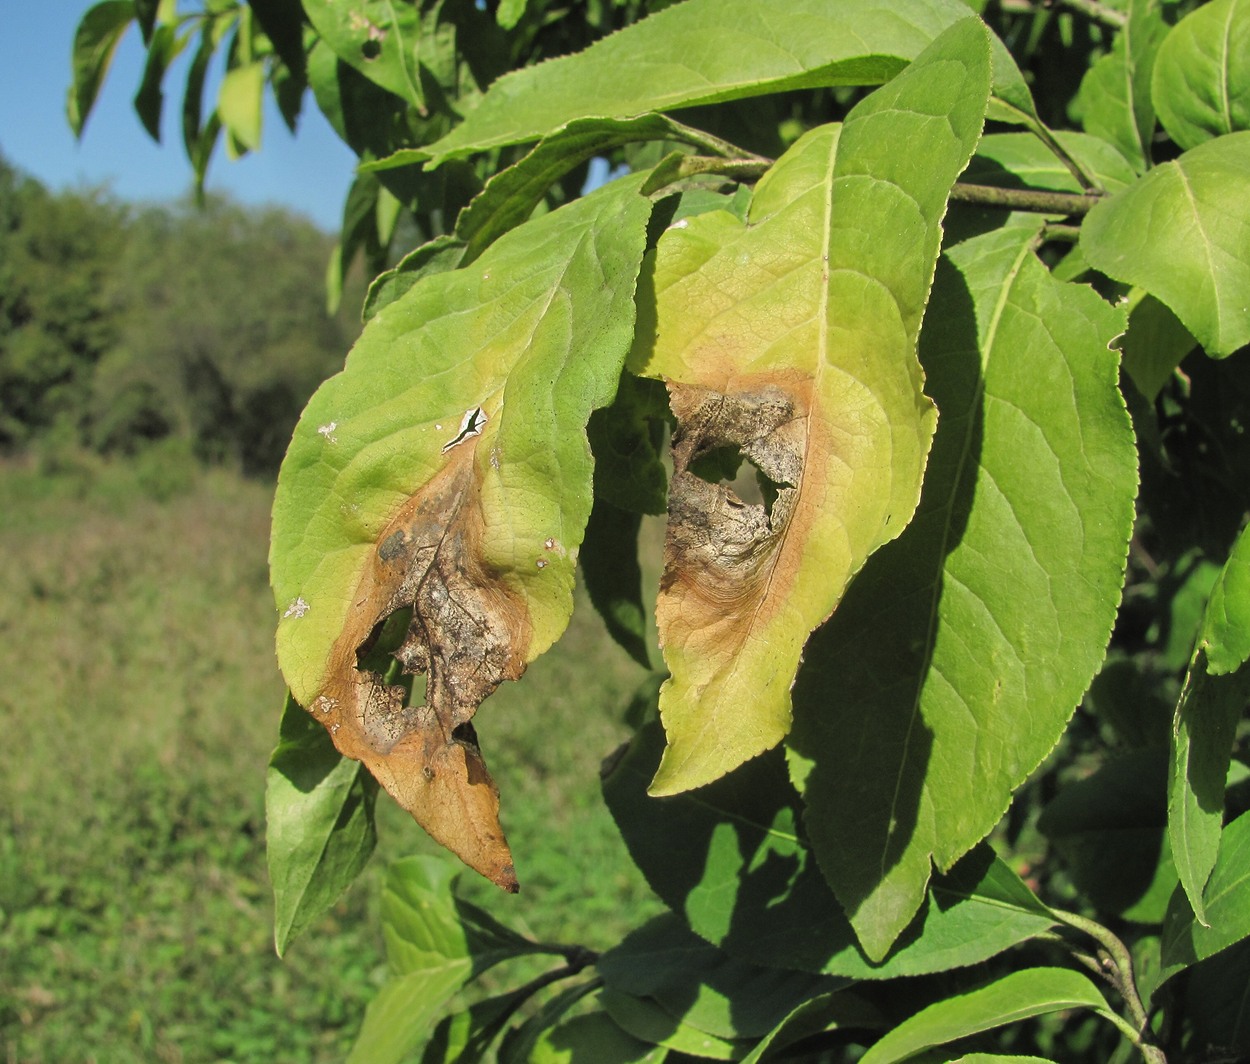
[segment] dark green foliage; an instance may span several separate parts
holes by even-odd
[[[45,440],[82,444],[102,453],[134,454],[160,439],[184,439],[200,461],[226,463],[256,476],[275,472],[301,408],[319,382],[337,369],[356,329],[348,314],[327,317],[320,292],[330,241],[308,222],[278,208],[248,209],[212,197],[201,205],[127,207],[100,192],[52,193],[0,161],[0,450],[11,452]]]
[[[95,369],[105,353],[115,344],[120,324],[116,311],[117,297],[113,267],[125,244],[128,211],[99,192],[77,192],[53,195],[32,179],[25,178],[0,158],[0,449],[10,450],[50,431],[73,434],[80,428],[89,402]]]

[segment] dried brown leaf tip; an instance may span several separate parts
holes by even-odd
[[[433,838],[506,891],[518,890],[512,857],[499,820],[499,793],[483,758],[471,721],[479,705],[503,680],[516,679],[524,672],[530,625],[521,598],[492,572],[481,552],[482,517],[478,505],[474,447],[456,447],[444,468],[410,499],[377,538],[378,545],[358,587],[323,690],[310,708],[329,730],[339,751],[364,763],[382,785]],[[361,666],[382,621],[409,606],[413,612],[405,637],[394,654],[406,672],[427,677],[424,705],[408,706],[403,686],[385,684],[380,673]]]

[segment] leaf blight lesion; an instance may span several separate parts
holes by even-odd
[[[504,680],[519,678],[525,667],[527,616],[523,601],[486,565],[481,546],[481,514],[475,503],[476,446],[459,446],[439,473],[401,508],[384,530],[357,587],[349,617],[333,650],[333,665],[312,707],[343,753],[363,762],[400,804],[437,840],[506,890],[517,888],[512,859],[498,818],[499,796],[470,723],[478,705]],[[407,673],[426,675],[424,705],[410,706],[403,686],[385,683],[380,672],[358,667],[361,650],[369,647],[377,627],[399,611],[412,612],[401,643],[392,653]]]

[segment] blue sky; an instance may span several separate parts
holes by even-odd
[[[80,141],[75,140],[65,119],[65,99],[70,80],[70,56],[74,30],[89,0],[0,0],[0,152],[8,162],[53,188],[103,185],[125,200],[171,200],[183,195],[191,188],[191,169],[183,151],[179,122],[187,52],[167,75],[162,145],[155,144],[141,126],[130,102],[139,84],[144,52],[137,27],[132,26],[119,46],[109,75]],[[328,231],[338,231],[342,202],[352,178],[355,156],[338,140],[308,95],[297,133],[293,138],[271,103],[266,110],[262,150],[237,161],[229,161],[221,143],[210,165],[206,186],[210,191],[225,192],[246,203],[278,203],[306,214]]]

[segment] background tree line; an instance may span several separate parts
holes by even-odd
[[[334,242],[311,222],[281,207],[249,208],[215,196],[173,204],[128,205],[97,188],[53,192],[0,158],[0,452],[11,454],[42,446],[80,446],[103,454],[132,455],[160,441],[180,442],[202,461],[230,465],[252,476],[274,473],[302,407],[318,383],[338,367],[359,326],[350,311],[329,315],[323,302],[325,264]]]

